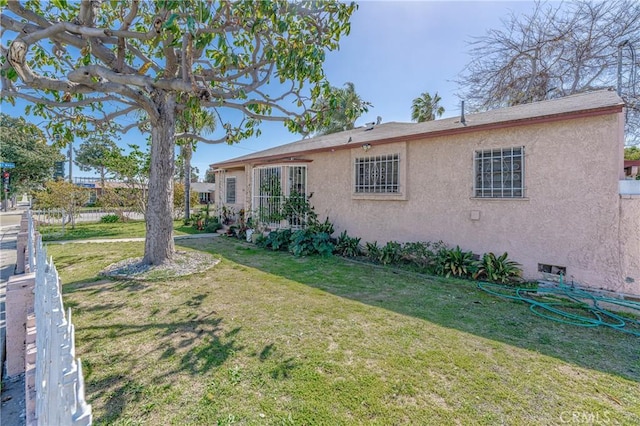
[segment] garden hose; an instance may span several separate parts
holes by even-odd
[[[640,303],[636,302],[602,296],[564,284],[561,275],[559,285],[552,287],[540,287],[536,288],[516,287],[506,285],[484,282],[479,282],[478,286],[481,290],[496,296],[528,303],[532,312],[537,315],[559,323],[587,327],[605,326],[640,337]],[[621,313],[605,309],[602,304],[615,305],[630,313],[628,316]]]

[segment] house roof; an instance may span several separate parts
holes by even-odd
[[[190,184],[190,188],[192,192],[200,192],[198,193],[213,192],[215,189],[215,183],[203,182],[191,182]]]
[[[237,167],[247,163],[256,163],[282,160],[297,155],[342,149],[349,149],[368,144],[374,145],[484,130],[596,115],[620,112],[624,105],[623,100],[613,90],[600,90],[560,98],[492,110],[484,112],[465,115],[465,120],[461,123],[461,117],[454,117],[419,123],[407,123],[391,122],[368,127],[361,127],[351,130],[305,139],[213,164],[212,166],[219,169]]]
[[[624,166],[625,168],[635,166],[640,166],[640,160],[624,160]]]

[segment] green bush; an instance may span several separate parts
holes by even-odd
[[[378,246],[377,241],[373,241],[375,242],[367,242],[366,245],[366,254],[368,259],[374,262],[378,262],[378,260],[381,256],[381,248]]]
[[[262,248],[266,248],[266,245],[267,237],[263,236],[265,235],[261,233],[259,233],[255,239],[255,243],[257,246]]]
[[[204,230],[209,233],[214,233],[218,230],[222,228],[222,224],[221,224],[216,220],[209,220],[205,226]]]
[[[361,238],[351,237],[348,236],[346,230],[342,232],[337,240],[335,248],[336,253],[342,256],[347,257],[356,257],[361,255],[362,251],[362,247],[360,243]]]
[[[473,274],[474,279],[485,279],[489,281],[501,283],[507,283],[515,280],[521,276],[522,272],[520,264],[509,259],[507,251],[497,258],[494,253],[490,252],[483,255],[482,259],[476,263],[477,271]]]
[[[435,268],[438,258],[438,254],[441,250],[446,248],[446,244],[442,241],[436,242],[408,242],[403,245],[402,250],[402,260],[403,262],[415,267],[418,271],[425,272],[436,273]]]
[[[290,229],[283,229],[270,232],[266,238],[262,239],[258,239],[257,244],[261,247],[276,251],[280,250],[284,251],[288,250],[291,237],[292,233]]]
[[[314,233],[325,233],[329,235],[334,234],[334,226],[329,220],[327,216],[324,222],[320,222],[314,219],[310,221],[310,224],[307,229]]]
[[[108,214],[103,216],[102,216],[100,220],[101,223],[115,223],[119,221],[120,219],[120,217],[116,214]]]
[[[291,236],[289,247],[289,251],[296,256],[305,256],[317,254],[325,256],[331,255],[333,253],[334,247],[329,234],[325,232],[315,232],[310,229],[302,229],[294,232]]]
[[[444,248],[439,251],[436,266],[436,271],[439,275],[461,277],[471,277],[475,272],[476,268],[476,264],[473,253],[469,251],[462,251],[458,245],[453,249]]]
[[[402,257],[402,248],[401,244],[395,241],[389,241],[382,248],[379,253],[378,262],[384,265],[395,264],[399,263]]]

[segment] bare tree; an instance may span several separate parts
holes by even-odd
[[[151,133],[151,155],[144,263],[159,264],[171,259],[174,252],[172,225],[174,154],[175,140],[182,138],[211,143],[232,143],[258,134],[261,120],[282,120],[290,131],[309,132],[315,127],[314,113],[308,109],[318,97],[331,95],[322,68],[326,51],[337,49],[340,37],[349,32],[349,18],[357,6],[336,1],[240,1],[174,0],[122,1],[83,0],[77,1],[24,2],[8,1],[1,15],[2,40],[12,40],[8,47],[2,46],[2,99],[21,98],[36,105],[31,111],[54,120],[52,128],[68,140],[73,138],[72,124],[81,133],[95,132],[107,125],[116,125],[124,132],[134,127]],[[176,132],[176,114],[185,109],[197,110],[210,107],[221,125],[218,135],[210,138],[187,132]]]
[[[640,97],[635,84],[639,64],[633,48],[640,48],[640,2],[633,0],[616,0],[597,2],[581,0],[564,3],[554,3],[536,2],[532,14],[518,15],[512,14],[503,22],[504,28],[489,30],[484,36],[478,37],[471,43],[471,60],[457,82],[461,88],[461,97],[469,102],[476,110],[525,103],[606,88],[616,88],[618,80],[618,55],[621,59],[621,96],[625,100],[628,112],[627,119],[628,141],[640,142]]]

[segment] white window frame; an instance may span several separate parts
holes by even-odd
[[[495,148],[480,150],[476,150],[474,154],[473,176],[474,178],[473,197],[481,199],[521,199],[525,198],[525,146],[502,148]]]

